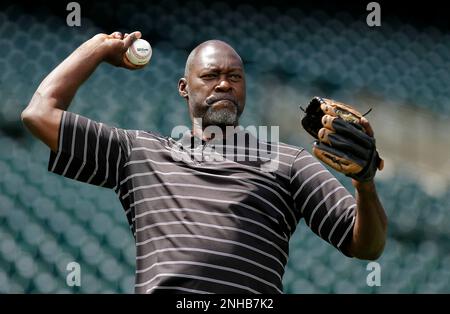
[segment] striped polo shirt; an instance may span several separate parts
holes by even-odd
[[[52,172],[83,182],[114,189],[123,207],[136,243],[136,262],[135,293],[283,293],[282,279],[288,258],[289,240],[302,217],[312,231],[346,255],[344,244],[351,238],[355,217],[355,200],[328,170],[304,149],[281,143],[266,143],[259,140],[256,148],[247,144],[252,140],[249,134],[243,148],[228,137],[224,140],[203,142],[187,134],[177,140],[151,132],[110,127],[74,113],[64,112],[61,119],[57,152],[51,151],[48,168]],[[259,153],[264,146],[265,153]]]

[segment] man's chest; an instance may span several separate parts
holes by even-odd
[[[233,225],[246,221],[253,221],[277,230],[284,230],[289,209],[293,205],[289,203],[290,195],[287,188],[275,172],[261,171],[261,163],[257,161],[209,160],[195,160],[189,159],[175,160],[168,154],[149,155],[144,154],[136,156],[128,164],[124,176],[130,179],[127,184],[129,202],[137,217],[147,216],[147,224],[154,220],[195,222],[217,224],[222,224],[226,221]]]

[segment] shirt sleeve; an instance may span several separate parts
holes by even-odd
[[[297,155],[292,165],[290,176],[290,180],[291,194],[293,198],[296,209],[299,213],[300,217],[304,218],[306,223],[314,233],[338,249],[346,256],[350,256],[346,249],[351,237],[355,220],[356,206],[356,202],[354,198],[338,180],[315,158],[303,148]]]
[[[108,126],[89,119],[80,115],[65,111],[64,110],[60,124],[58,143],[58,148],[56,152],[51,151],[48,166],[48,170],[59,175],[79,181],[99,186],[110,188],[117,189],[120,181],[120,172],[129,156],[131,151],[132,142],[135,137],[135,131],[125,130]]]

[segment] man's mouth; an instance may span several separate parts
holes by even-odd
[[[214,102],[209,106],[212,107],[215,109],[222,109],[226,108],[235,107],[235,103],[233,101],[226,99],[221,99]]]
[[[221,96],[213,96],[206,99],[206,103],[208,106],[221,107],[226,107],[230,105],[237,106],[237,103],[233,97],[225,95]]]

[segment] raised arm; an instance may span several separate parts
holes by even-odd
[[[32,134],[49,146],[51,150],[56,151],[57,147],[59,128],[62,112],[68,108],[77,90],[89,77],[100,63],[105,61],[113,65],[130,69],[138,69],[144,66],[135,66],[128,62],[123,57],[125,52],[134,40],[141,37],[141,32],[135,32],[123,35],[117,31],[109,35],[105,34],[98,34],[84,43],[79,47],[52,71],[41,83],[35,92],[30,102],[21,115],[22,121]]]

